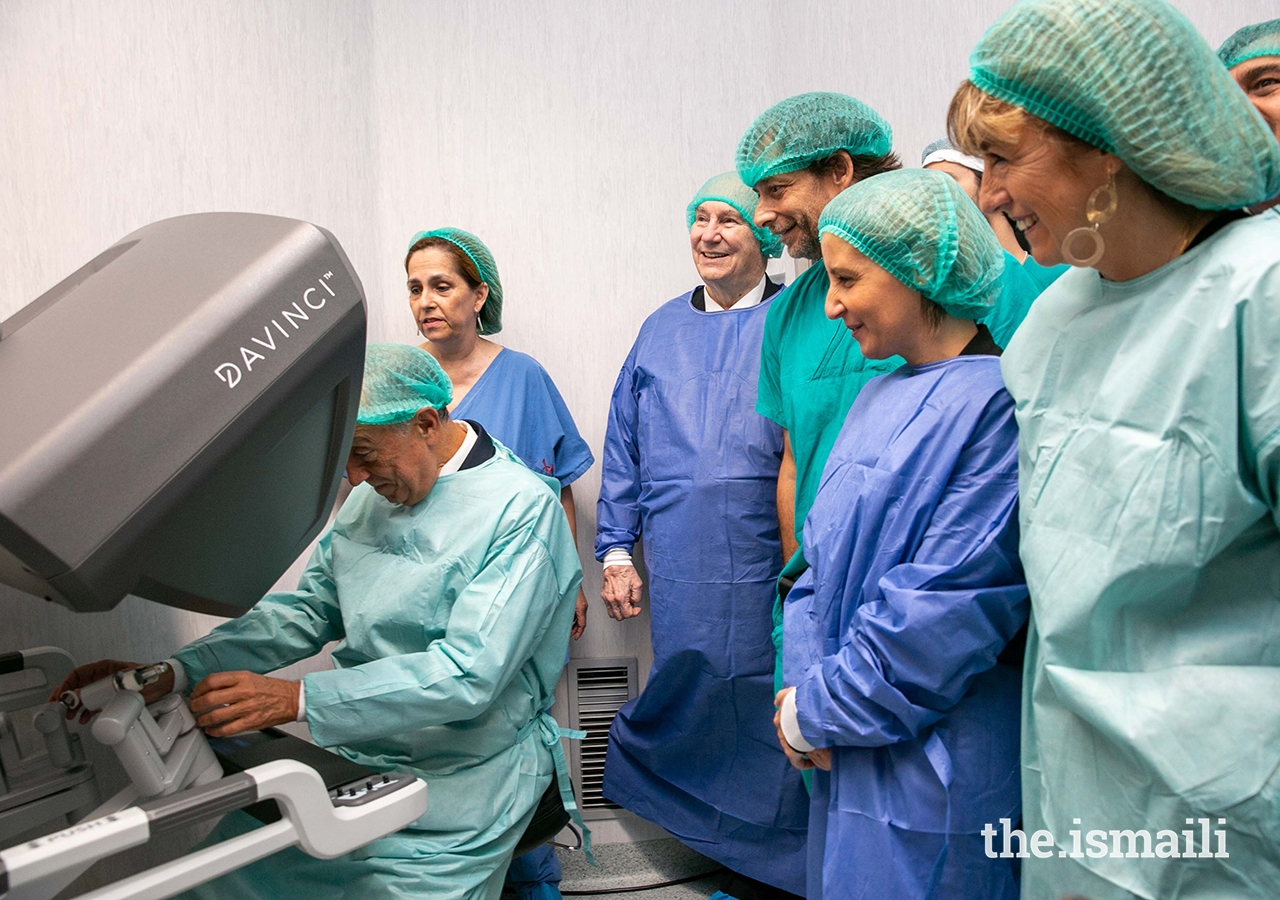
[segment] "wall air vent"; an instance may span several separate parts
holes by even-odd
[[[619,709],[638,694],[638,665],[636,657],[607,659],[575,659],[570,661],[568,669],[568,683],[570,727],[587,732],[585,740],[570,742],[572,775],[584,811],[596,810],[605,811],[618,808],[603,797],[602,786],[609,729]]]

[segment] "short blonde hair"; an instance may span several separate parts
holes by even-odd
[[[1063,130],[1015,105],[997,98],[975,86],[971,81],[965,80],[958,88],[951,101],[948,112],[948,134],[953,145],[963,153],[980,158],[992,145],[1016,145],[1031,130],[1055,139],[1077,151],[1087,149],[1089,145]]]

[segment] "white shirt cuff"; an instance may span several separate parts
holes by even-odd
[[[806,740],[799,727],[795,692],[794,690],[788,693],[781,708],[781,723],[784,736],[791,747],[803,754],[818,749]]]
[[[295,721],[301,722],[305,721],[306,706],[305,701],[305,680],[299,680],[298,711],[297,716]]]
[[[602,567],[606,569],[612,566],[632,566],[634,565],[630,550],[624,547],[618,546],[609,549],[604,556],[602,562]]]
[[[163,661],[170,667],[173,672],[174,678],[174,692],[179,693],[186,693],[188,686],[188,679],[185,671],[185,667],[177,660],[173,658],[169,658]]]

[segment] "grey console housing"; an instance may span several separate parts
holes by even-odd
[[[358,409],[367,320],[362,285],[337,241],[324,229],[301,221],[257,214],[207,213],[162,220],[129,235],[0,325],[0,581],[79,611],[107,610],[129,594],[196,611],[234,617],[253,605],[321,530],[335,501]]]

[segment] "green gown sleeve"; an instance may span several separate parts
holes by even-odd
[[[485,711],[538,649],[558,610],[571,612],[572,603],[561,609],[562,600],[575,594],[580,576],[570,580],[567,593],[562,587],[553,558],[538,529],[568,526],[558,508],[549,507],[534,521],[495,541],[493,554],[475,577],[459,593],[452,606],[444,636],[430,643],[425,651],[382,658],[351,667],[313,673],[305,677],[307,721],[314,739],[323,746],[369,741],[428,727],[473,719]],[[565,648],[558,652],[567,653],[568,618],[558,617],[565,629]]]
[[[1280,527],[1280,337],[1280,266],[1271,266],[1259,279],[1244,307],[1240,325],[1241,356],[1240,397],[1242,426],[1241,447],[1245,471],[1253,473],[1257,493],[1270,508],[1275,521]]]
[[[269,593],[246,613],[215,628],[209,635],[192,642],[173,655],[184,666],[190,688],[213,672],[244,670],[264,674],[317,654],[328,642],[339,640],[345,636],[331,565],[331,532],[325,531],[295,591]]]

